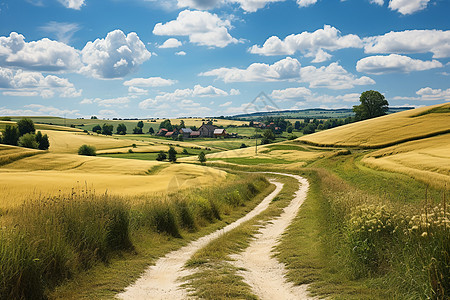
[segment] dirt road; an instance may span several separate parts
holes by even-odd
[[[239,254],[233,256],[235,266],[246,270],[240,273],[244,277],[244,281],[250,285],[254,293],[261,299],[282,299],[286,300],[291,299],[311,299],[306,292],[307,285],[299,286],[295,286],[291,283],[287,282],[284,277],[286,273],[285,267],[274,258],[272,250],[277,244],[283,233],[297,215],[299,209],[306,197],[309,185],[307,180],[297,175],[279,174],[292,177],[299,181],[300,187],[291,203],[286,207],[280,216],[268,222],[266,226],[260,229],[258,233],[245,251]]]
[[[261,202],[261,203],[245,216],[221,229],[190,243],[176,251],[171,252],[156,261],[156,264],[148,268],[146,272],[132,285],[126,288],[125,291],[117,296],[120,299],[128,299],[132,300],[143,299],[184,299],[188,298],[186,291],[180,287],[179,278],[189,275],[189,270],[182,268],[185,264],[194,253],[222,234],[232,230],[244,222],[251,219],[265,210],[276,195],[281,191],[283,184],[273,181],[277,188]]]

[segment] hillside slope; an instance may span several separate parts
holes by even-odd
[[[445,133],[450,133],[450,103],[424,107],[381,117],[362,121],[327,130],[313,134],[300,137],[298,141],[321,146],[348,147],[373,148],[382,148],[409,141],[416,140]]]

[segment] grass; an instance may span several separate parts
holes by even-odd
[[[207,160],[210,161],[222,161],[235,164],[246,165],[250,165],[271,164],[284,164],[288,161],[281,159],[266,157],[259,157],[253,158],[247,157],[239,158],[241,157],[237,157],[233,158],[211,158]]]
[[[186,278],[189,282],[185,285],[192,291],[192,295],[204,299],[228,299],[232,298],[247,299],[257,299],[249,287],[244,281],[237,268],[230,263],[231,259],[229,255],[238,253],[247,247],[252,237],[257,231],[260,224],[281,214],[282,210],[289,202],[293,197],[293,193],[298,189],[298,182],[294,179],[281,176],[273,176],[285,183],[283,189],[264,212],[211,242],[205,247],[195,253],[187,263],[187,267],[192,268],[194,273]]]
[[[10,298],[42,299],[65,279],[78,278],[88,269],[103,263],[110,263],[112,258],[122,252],[128,257],[136,242],[150,231],[169,240],[173,238],[179,239],[188,234],[217,221],[232,215],[234,211],[242,212],[249,202],[269,184],[261,176],[250,176],[243,180],[238,179],[215,189],[193,190],[188,193],[173,193],[161,198],[148,197],[146,201],[131,206],[125,199],[106,195],[96,196],[87,190],[76,191],[65,197],[60,197],[31,200],[18,209],[8,211],[0,220],[3,224],[0,233],[0,265],[2,276],[0,280],[0,295]],[[80,289],[68,283],[68,289],[60,288],[51,296],[57,298],[63,294],[68,298],[79,297]],[[130,282],[129,274],[123,274],[114,281]],[[136,269],[131,268],[130,273],[135,274]],[[15,225],[18,220],[22,220],[19,226]],[[97,291],[84,291],[89,294]],[[97,278],[101,282],[105,278]],[[139,263],[137,269],[143,265]],[[220,197],[214,193],[219,192]],[[117,289],[109,292],[115,293]]]

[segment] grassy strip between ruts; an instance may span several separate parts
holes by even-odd
[[[47,297],[55,299],[89,299],[110,298],[130,284],[158,257],[185,244],[191,240],[220,228],[245,214],[258,204],[260,196],[270,193],[271,187],[259,176],[249,176],[243,179],[237,178],[219,188],[194,190],[190,192],[174,193],[139,204],[131,208],[124,199],[105,195],[100,197],[85,191],[81,194],[74,194],[68,198],[44,199],[27,203],[21,208],[1,216],[2,226],[0,232],[0,270],[2,275],[0,285],[0,299],[39,299]],[[13,226],[19,219],[23,221],[19,225]]]
[[[243,279],[238,273],[238,269],[230,263],[230,259],[229,255],[240,252],[247,247],[253,236],[257,231],[260,226],[269,220],[281,214],[283,208],[288,205],[294,194],[298,189],[298,182],[294,179],[289,177],[273,175],[268,175],[275,177],[279,180],[284,183],[283,189],[266,210],[251,220],[244,223],[235,229],[223,235],[219,238],[213,241],[193,255],[193,256],[187,263],[187,268],[194,268],[194,273],[186,278],[187,282],[186,287],[190,289],[193,295],[200,298],[209,299],[228,299],[232,298],[245,299],[257,299]]]

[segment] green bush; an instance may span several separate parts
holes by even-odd
[[[34,149],[38,149],[39,145],[37,141],[36,142],[36,137],[34,134],[30,133],[27,133],[25,134],[19,138],[18,142],[18,146],[28,148]]]
[[[81,155],[92,156],[96,156],[96,148],[94,146],[86,145],[82,145],[78,150],[78,154]]]

